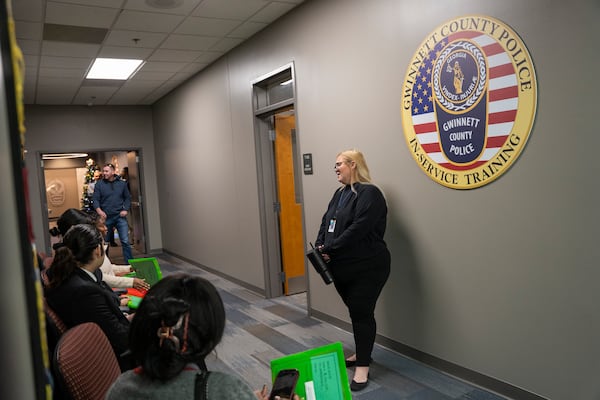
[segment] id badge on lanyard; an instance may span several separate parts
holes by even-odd
[[[335,217],[330,220],[328,230],[329,233],[333,233],[335,231],[336,219]]]

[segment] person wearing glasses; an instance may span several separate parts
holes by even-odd
[[[387,210],[386,200],[381,190],[371,182],[370,173],[363,154],[357,150],[341,151],[337,156],[334,168],[341,186],[335,191],[322,220],[316,241],[316,246],[328,263],[336,290],[349,310],[355,342],[355,353],[346,359],[346,367],[356,366],[350,387],[354,391],[363,390],[368,384],[371,356],[376,334],[376,323],[374,313],[377,300],[389,276],[391,260],[384,238],[386,226]]]
[[[129,227],[127,217],[131,203],[131,197],[128,189],[127,182],[123,181],[119,175],[115,173],[115,168],[113,164],[108,163],[103,166],[102,171],[103,179],[97,182],[94,189],[93,198],[94,209],[100,217],[105,219],[106,227],[109,233],[116,227],[120,240],[125,264],[134,257],[132,255],[131,245],[129,241]]]

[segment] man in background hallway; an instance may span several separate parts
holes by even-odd
[[[124,262],[127,263],[132,257],[131,245],[129,241],[129,229],[127,219],[128,212],[130,208],[130,193],[127,186],[127,182],[123,181],[120,176],[116,174],[114,165],[109,163],[104,165],[102,171],[103,179],[96,183],[93,195],[93,200],[94,208],[98,214],[106,219],[105,223],[109,232],[116,227],[122,247]]]

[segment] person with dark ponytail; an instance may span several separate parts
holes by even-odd
[[[200,277],[179,274],[165,277],[151,288],[142,301],[132,321],[129,337],[132,356],[138,367],[121,375],[113,385],[107,395],[106,400],[135,399],[166,399],[175,398],[185,400],[189,399],[224,400],[252,400],[266,398],[264,392],[260,395],[256,393],[237,377],[219,372],[207,372],[200,366],[204,364],[204,358],[215,349],[222,337],[225,325],[225,312],[222,300],[215,287],[208,281]]]
[[[122,371],[131,368],[130,360],[126,353],[128,348],[129,321],[121,311],[119,297],[102,281],[99,269],[104,259],[103,237],[95,226],[87,224],[77,224],[68,229],[61,243],[56,246],[54,258],[48,272],[48,283],[45,294],[49,306],[53,309],[69,328],[85,322],[93,322],[98,324],[107,337],[119,361]]]
[[[114,265],[108,256],[108,247],[104,245],[105,254],[103,262],[97,274],[98,278],[103,280],[112,288],[135,288],[139,290],[148,290],[149,284],[142,279],[135,277],[128,277],[124,275],[133,271],[130,265]],[[104,238],[107,231],[103,218],[97,215],[88,214],[81,210],[74,208],[70,208],[63,212],[57,221],[57,228],[61,237],[64,236],[70,227],[77,224],[88,224],[95,225]],[[46,266],[49,266],[53,258],[49,257],[42,263]],[[54,250],[62,245],[61,241],[53,245]],[[45,278],[46,277],[42,276],[42,282],[44,286],[46,285]]]

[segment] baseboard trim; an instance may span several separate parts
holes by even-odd
[[[247,283],[229,275],[225,274],[218,270],[213,269],[195,261],[187,258],[176,253],[163,249],[162,253],[170,255],[206,271],[235,283],[238,285],[258,294],[265,296],[266,294],[265,290],[255,286]]]
[[[550,400],[544,397],[521,388],[450,362],[378,334],[376,338],[376,343],[401,354],[407,357],[432,367],[456,378],[506,397],[510,399],[527,400]],[[351,323],[335,318],[316,310],[309,308],[308,312],[310,316],[321,320],[336,326],[348,332],[352,331]]]

